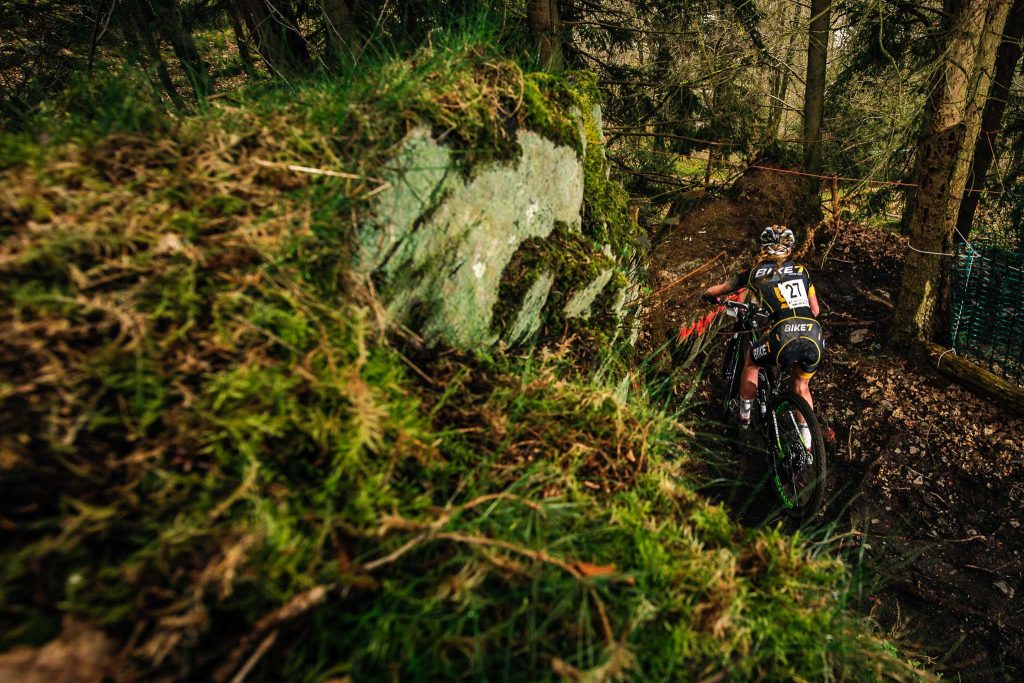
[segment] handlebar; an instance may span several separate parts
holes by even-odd
[[[709,303],[735,309],[741,312],[748,312],[756,314],[760,311],[760,308],[756,302],[744,303],[725,298],[717,297],[709,299]]]
[[[737,323],[746,329],[755,330],[761,327],[761,322],[760,318],[766,316],[766,311],[755,302],[744,303],[727,298],[715,297],[707,297],[708,302],[713,304],[723,306],[729,316],[737,319]]]

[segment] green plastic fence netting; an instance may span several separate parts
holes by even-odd
[[[951,340],[955,351],[970,358],[1000,375],[1019,384],[1024,384],[1024,253],[1007,249],[989,242],[958,243],[956,250],[956,266],[952,291]]]

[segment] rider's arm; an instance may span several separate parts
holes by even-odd
[[[819,303],[816,294],[815,289],[812,284],[808,294],[808,298],[809,306],[813,315],[817,318],[819,315],[820,310],[819,307]]]
[[[735,289],[732,280],[730,280],[708,288],[705,293],[709,296],[717,297],[731,292]]]
[[[730,293],[742,287],[747,278],[743,273],[733,275],[729,280],[710,287],[706,290],[705,294],[712,297],[716,297]]]

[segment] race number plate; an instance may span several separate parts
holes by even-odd
[[[776,287],[789,308],[792,309],[809,306],[808,295],[803,280],[795,280],[781,283]]]

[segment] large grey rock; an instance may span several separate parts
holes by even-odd
[[[608,283],[615,271],[609,268],[602,272],[584,288],[573,295],[564,307],[565,318],[589,318],[594,301]]]
[[[436,205],[447,190],[460,185],[451,157],[450,149],[434,142],[429,128],[419,126],[407,136],[400,149],[382,175],[390,187],[378,195],[371,220],[362,226],[359,237],[361,250],[357,258],[357,267],[366,274],[387,264],[394,251],[412,232],[418,218]],[[396,261],[384,269],[391,273]]]
[[[405,323],[416,317],[427,341],[441,341],[461,348],[482,349],[494,344],[498,335],[491,330],[492,311],[497,300],[503,270],[521,243],[528,238],[548,236],[559,221],[579,231],[585,179],[581,162],[573,148],[558,145],[530,131],[520,131],[517,138],[523,152],[516,161],[486,164],[465,181],[455,169],[450,150],[432,139],[429,128],[419,127],[410,133],[382,175],[391,185],[377,198],[372,218],[362,226],[357,268],[365,274],[376,273],[385,282],[382,291],[392,318]],[[532,334],[539,322],[517,317],[513,324],[518,336]]]
[[[543,312],[554,281],[554,275],[548,272],[541,273],[526,294],[513,322],[506,335],[507,342],[514,345],[529,341],[539,330],[543,322]]]
[[[599,104],[594,103],[591,112],[591,116],[597,129],[598,143],[604,146],[605,140],[603,133],[603,123],[602,110]]]

